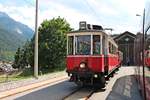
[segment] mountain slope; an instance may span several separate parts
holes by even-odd
[[[10,54],[14,55],[12,54],[15,53],[15,52],[19,46],[22,46],[25,42],[26,41],[30,39],[31,39],[31,36],[32,38],[34,32],[33,31],[33,30],[28,27],[28,26],[16,21],[7,15],[6,13],[0,12],[0,60],[6,60],[7,59],[9,55],[7,55],[8,53],[6,52],[14,52]],[[10,56],[9,58],[11,59],[8,59],[9,60],[12,60],[13,58],[13,55],[12,58]]]

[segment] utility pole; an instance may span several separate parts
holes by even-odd
[[[145,31],[145,8],[144,8],[142,20],[142,66],[143,76],[142,74],[143,78],[142,76],[143,80],[143,90],[144,100],[146,100],[146,93],[145,90],[146,92],[145,81],[145,59],[144,61],[145,57],[144,55],[145,53],[145,40],[147,35],[147,31]],[[142,15],[136,14],[136,16],[140,16]]]
[[[145,27],[145,9],[144,7],[143,18],[143,37],[142,42],[143,46],[142,49],[143,47],[142,52],[142,57],[143,61],[142,59],[143,71],[143,81],[144,95],[144,100],[146,100],[146,94],[145,90],[146,92],[145,81],[145,61],[144,57],[145,59],[144,53],[145,55],[145,34],[146,36]]]
[[[36,4],[35,15],[35,39],[34,52],[34,77],[37,78],[38,78],[38,0],[36,0]]]

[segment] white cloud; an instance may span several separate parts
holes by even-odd
[[[119,15],[117,14],[119,13],[115,10],[117,9],[115,9],[111,6],[105,2],[105,0],[100,1],[98,0],[88,0],[84,2],[88,2],[86,3],[94,10],[98,13],[106,15],[115,16]]]
[[[137,21],[139,21],[139,20],[136,16],[137,13],[142,14],[142,9],[143,11],[144,4],[143,0],[114,0],[116,1],[108,0],[109,1],[103,0],[88,0],[84,1],[81,0],[81,5],[82,3],[87,6],[85,6],[86,11],[81,11],[84,9],[77,8],[79,7],[74,8],[69,5],[59,2],[64,0],[57,1],[53,0],[39,0],[39,9],[40,7],[39,16],[39,25],[45,19],[51,19],[54,17],[59,17],[57,16],[63,17],[70,23],[73,28],[78,29],[78,22],[84,20],[88,22],[86,23],[95,24],[99,24],[104,26],[105,27],[110,27],[114,28],[115,32],[118,33],[128,30],[128,31],[135,32],[137,31]],[[35,7],[33,6],[22,6],[16,7],[15,5],[13,6],[8,6],[0,4],[0,11],[2,11],[8,13],[10,16],[11,17],[18,21],[22,22],[27,25],[34,29],[35,15]],[[73,1],[71,2],[77,3],[79,2],[80,4],[79,0],[75,1]],[[78,6],[79,5],[75,4],[73,5],[77,5]],[[66,2],[68,1],[63,1]]]
[[[18,6],[20,7],[14,6],[8,6],[0,4],[0,11],[7,13],[8,15],[17,21],[21,22],[27,25],[33,29],[34,29],[34,20],[35,16],[34,18],[35,14],[35,8],[30,6],[31,7],[27,6]]]
[[[88,22],[89,23],[98,24],[101,22],[99,21],[98,21],[96,17],[88,13],[82,13],[75,9],[67,7],[68,6],[61,5],[61,4],[50,1],[48,2],[47,2],[44,4],[42,5],[47,6],[47,9],[46,10],[39,13],[40,23],[44,20],[42,19],[51,19],[51,18],[60,16],[65,18],[71,25],[73,27],[77,29],[78,29],[78,25],[79,21],[84,21],[84,20]]]

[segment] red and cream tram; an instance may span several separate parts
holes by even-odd
[[[66,58],[67,64],[67,72],[70,77],[70,81],[72,81],[78,84],[89,84],[93,85],[98,83],[101,87],[105,87],[105,77],[109,75],[121,66],[121,52],[118,51],[118,47],[114,40],[107,34],[104,31],[101,26],[95,25],[94,24],[91,28],[89,24],[87,26],[86,22],[80,22],[80,29],[77,31],[72,31],[68,33],[67,34],[67,60]]]

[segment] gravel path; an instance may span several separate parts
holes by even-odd
[[[66,75],[66,72],[64,71],[60,71],[62,72],[58,72],[45,75],[41,76],[40,75],[38,79],[32,78],[24,79],[16,81],[12,81],[5,83],[1,83],[0,86],[0,92],[6,91],[12,89],[23,86],[35,83],[43,81],[48,79],[52,79],[58,77]]]

